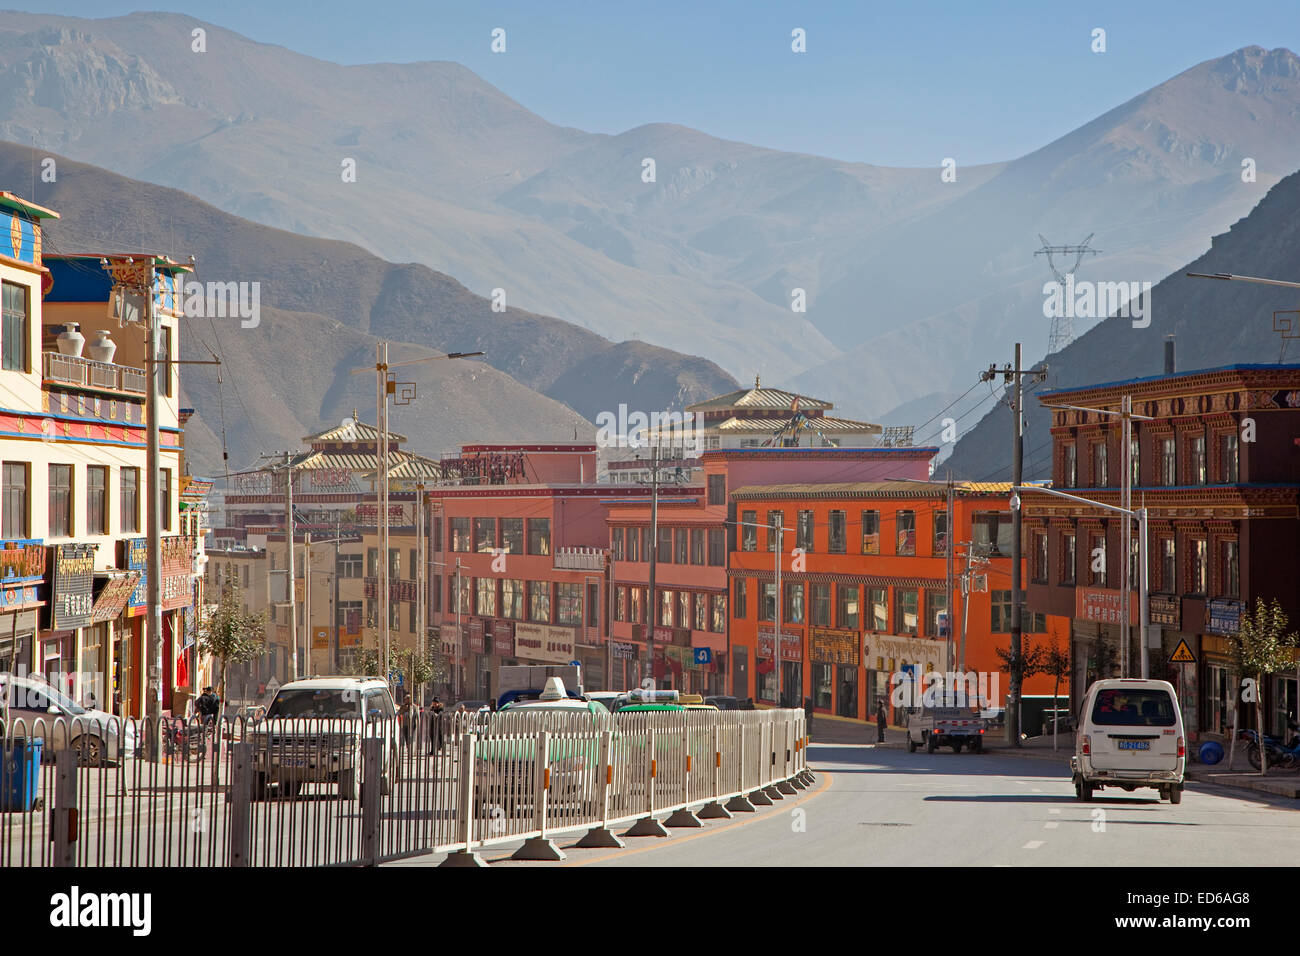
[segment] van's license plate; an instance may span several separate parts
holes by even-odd
[[[1146,740],[1120,740],[1118,743],[1118,750],[1141,750],[1145,751],[1150,749],[1150,742]]]

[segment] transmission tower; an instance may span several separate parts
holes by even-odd
[[[1049,266],[1062,290],[1063,297],[1068,295],[1067,283],[1072,287],[1072,279],[1084,256],[1088,254],[1096,255],[1100,251],[1087,246],[1095,234],[1091,234],[1079,245],[1051,245],[1046,238],[1039,234],[1044,247],[1034,253],[1035,257],[1039,255],[1046,255]],[[1053,318],[1049,338],[1048,354],[1053,354],[1074,340],[1072,308],[1061,309],[1062,314]],[[1076,256],[1073,265],[1064,273],[1056,267],[1053,255]]]

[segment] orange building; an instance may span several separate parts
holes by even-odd
[[[888,704],[894,675],[914,670],[923,674],[959,669],[963,663],[959,637],[966,619],[964,670],[978,672],[992,702],[1003,707],[1010,682],[996,649],[1009,650],[1011,606],[1011,519],[1007,484],[956,483],[953,495],[954,538],[949,535],[946,483],[925,481],[876,481],[844,483],[748,485],[731,490],[737,532],[728,567],[731,592],[729,638],[733,653],[743,648],[756,663],[753,687],[736,687],[735,693],[761,702],[794,705],[812,697],[815,712],[868,720],[882,698]],[[1068,619],[1023,613],[1026,645],[1051,639],[1068,642]],[[776,613],[775,572],[776,525],[781,525],[781,670],[774,663]],[[949,540],[956,540],[953,558],[954,643],[950,652],[947,627]],[[1052,694],[1054,678],[1038,675],[1025,681],[1025,695]],[[959,581],[969,559],[975,586],[964,608]]]

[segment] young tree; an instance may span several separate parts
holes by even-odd
[[[257,658],[264,648],[266,619],[264,613],[246,613],[243,609],[243,596],[233,566],[228,566],[221,596],[218,604],[201,615],[198,637],[199,652],[220,659],[219,692],[222,702],[226,700],[226,671],[230,664],[245,664]]]
[[[1022,640],[1021,654],[1018,661],[1014,660],[1009,649],[995,648],[995,652],[1005,668],[1011,676],[1012,684],[1016,686],[1016,671],[1019,670],[1019,686],[1023,687],[1024,681],[1030,677],[1046,672],[1047,649],[1040,644],[1035,644],[1027,637]]]
[[[1062,679],[1070,674],[1072,662],[1068,641],[1062,646],[1058,643],[1054,634],[1050,645],[1045,649],[1043,665],[1043,672],[1052,675],[1054,679],[1053,708],[1057,718],[1053,722],[1053,750],[1057,749],[1057,734],[1059,726],[1059,715],[1056,711],[1060,687]]]
[[[1234,656],[1239,672],[1245,675],[1253,675],[1256,716],[1256,728],[1259,744],[1262,776],[1267,774],[1267,749],[1264,745],[1263,712],[1263,690],[1265,676],[1290,668],[1293,662],[1292,650],[1300,639],[1295,631],[1287,632],[1288,618],[1276,598],[1267,606],[1262,598],[1257,598],[1253,614],[1242,613],[1238,632],[1233,641]]]

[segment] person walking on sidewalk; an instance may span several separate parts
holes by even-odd
[[[876,719],[878,735],[877,742],[885,742],[885,736],[888,718],[883,700],[877,702]]]

